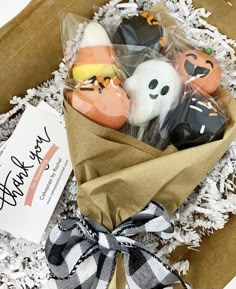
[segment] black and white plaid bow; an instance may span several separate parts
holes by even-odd
[[[164,208],[157,203],[151,202],[146,208],[133,216],[122,223],[111,233],[103,227],[95,222],[86,218],[80,214],[77,218],[71,218],[63,219],[51,232],[46,244],[46,254],[48,261],[51,275],[49,288],[70,289],[107,289],[112,278],[116,264],[117,256],[120,252],[124,254],[124,266],[128,287],[132,289],[161,289],[180,282],[184,288],[189,288],[173,270],[163,264],[161,260],[151,253],[141,244],[130,237],[142,232],[150,232],[154,233],[163,239],[168,239],[173,236],[174,228]]]

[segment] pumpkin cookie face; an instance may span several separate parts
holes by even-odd
[[[98,77],[94,77],[89,80],[79,85],[74,92],[66,92],[66,96],[72,106],[81,113],[88,118],[98,124],[107,127],[114,129],[118,129],[122,127],[126,122],[130,107],[130,102],[125,92],[119,84],[119,79],[112,80],[108,77],[104,78]]]
[[[214,58],[203,52],[196,50],[189,50],[185,51],[178,55],[177,60],[178,70],[181,76],[189,81],[192,88],[197,90],[201,92],[203,95],[210,94],[215,91],[220,84],[221,80],[221,70],[218,64]]]
[[[113,39],[113,43],[116,44],[137,45],[146,47],[155,48],[161,51],[165,44],[163,33],[163,29],[159,22],[155,20],[153,16],[147,12],[143,11],[145,12],[141,12],[139,16],[134,16],[130,18],[124,18],[119,26],[116,31]]]

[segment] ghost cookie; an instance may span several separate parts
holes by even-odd
[[[166,125],[166,129],[168,133],[170,142],[177,148],[180,150],[199,145],[221,138],[224,132],[225,126],[227,120],[224,114],[220,111],[218,106],[207,98],[203,96],[196,92],[190,92],[185,95],[183,100],[169,116]]]
[[[162,123],[169,111],[175,108],[178,103],[181,90],[181,80],[178,74],[171,64],[165,61],[156,59],[154,60],[149,60],[142,63],[137,67],[132,76],[125,81],[124,87],[131,100],[131,109],[129,117],[129,121],[133,126],[146,127],[150,120],[158,116],[160,119],[160,123]]]
[[[120,24],[116,31],[113,39],[113,43],[118,44],[135,45],[144,46],[152,48],[156,48],[159,51],[161,51],[165,44],[164,42],[163,29],[159,22],[155,20],[153,16],[147,12],[143,10],[138,16],[134,16],[130,18],[124,18]]]
[[[95,75],[97,76],[108,77],[112,78],[116,77],[116,66],[114,61],[115,57],[115,53],[108,35],[105,30],[100,24],[94,22],[90,22],[86,27],[83,36],[81,40],[81,45],[76,57],[72,70],[73,78],[77,81],[85,80],[90,78]]]
[[[95,122],[100,125],[110,128],[114,129],[118,129],[122,127],[125,123],[127,119],[129,112],[130,106],[130,102],[125,92],[119,84],[120,82],[118,78],[113,80],[108,77],[103,78],[101,77],[93,77],[85,82],[80,84],[74,91],[66,91],[66,97],[69,103],[78,111],[91,120]]]

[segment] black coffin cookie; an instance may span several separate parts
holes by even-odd
[[[155,48],[161,51],[164,46],[163,27],[147,12],[143,12],[138,16],[134,16],[130,18],[124,18],[119,26],[116,31],[113,39],[113,43],[116,44],[137,45],[146,47]]]
[[[176,148],[180,150],[210,142],[211,141],[219,139],[223,136],[224,131],[227,120],[226,118],[216,105],[208,99],[195,92],[190,92],[185,95],[184,99],[169,116],[166,121],[166,127],[169,140]]]

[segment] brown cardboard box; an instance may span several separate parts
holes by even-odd
[[[193,5],[197,8],[205,7],[207,11],[209,11],[212,13],[208,19],[207,21],[211,24],[217,27],[218,27],[219,31],[227,36],[232,39],[236,39],[236,0],[213,0],[215,1],[209,0],[193,0]],[[232,4],[232,6],[227,3],[228,2]]]
[[[33,87],[50,77],[50,73],[57,68],[59,62],[62,56],[60,36],[59,13],[63,11],[77,13],[87,17],[92,16],[92,4],[100,5],[108,1],[103,0],[98,0],[89,2],[85,0],[71,0],[67,1],[59,0],[33,0],[29,6],[18,16],[0,30],[0,60],[5,72],[0,75],[1,86],[0,91],[0,112],[7,111],[10,107],[8,103],[9,99],[15,95],[24,95],[26,89]],[[236,237],[236,218],[232,218],[228,225],[222,230],[217,232],[212,236],[204,240],[199,253],[195,252],[188,252],[186,253],[191,263],[191,269],[188,275],[187,280],[193,285],[193,289],[222,289],[236,274],[236,267],[235,258],[232,257],[236,255],[235,239]],[[227,13],[228,5],[222,0],[212,1],[200,1],[200,6],[205,5],[209,5],[218,11]],[[174,209],[183,201],[182,199],[175,203],[171,202],[165,195],[161,195],[161,200],[166,203],[170,210]],[[216,18],[214,24],[220,27],[229,29],[230,26],[225,27],[220,18]],[[150,148],[147,154],[143,153],[143,158],[153,158],[154,152]],[[95,186],[91,183],[81,188],[89,193]],[[103,179],[100,179],[96,185],[103,186]],[[133,144],[140,150],[139,143]],[[217,147],[217,142],[210,147]],[[195,148],[196,152],[200,152],[199,148]],[[212,5],[213,2],[217,2],[217,5]],[[132,182],[132,174],[129,182]],[[124,289],[114,287],[112,289]],[[223,254],[227,254],[223,259]],[[117,221],[112,220],[114,224]],[[213,165],[216,160],[211,163]],[[234,20],[232,16],[232,23]]]
[[[0,60],[1,66],[0,81],[1,85],[0,92],[0,113],[10,109],[9,100],[14,95],[23,96],[28,88],[35,87],[45,80],[49,79],[53,71],[57,69],[62,57],[62,47],[61,42],[59,14],[64,11],[69,12],[73,12],[89,18],[93,15],[93,4],[100,5],[105,3],[105,0],[88,1],[84,0],[71,0],[67,1],[59,0],[32,0],[30,4],[16,17],[6,25],[0,29]]]

